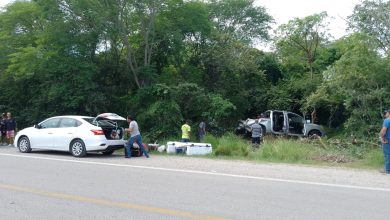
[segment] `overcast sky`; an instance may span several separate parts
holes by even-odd
[[[326,11],[330,17],[334,19],[330,19],[330,23],[329,27],[331,35],[337,38],[341,37],[345,34],[346,24],[345,20],[348,16],[352,14],[355,5],[361,2],[361,0],[255,0],[257,5],[265,7],[270,15],[274,17],[278,25],[287,23],[290,20],[297,17],[302,18],[319,12]]]
[[[327,12],[329,16],[334,17],[334,18],[331,22],[329,27],[331,35],[337,38],[342,37],[345,33],[346,25],[345,20],[348,16],[352,14],[353,9],[355,5],[361,2],[361,0],[255,0],[256,4],[260,6],[264,6],[269,14],[274,17],[277,23],[275,26],[286,23],[290,20],[296,17],[302,18],[306,16],[325,11]],[[14,0],[0,0],[0,7],[1,7]]]

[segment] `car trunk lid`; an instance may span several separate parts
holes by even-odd
[[[99,127],[103,130],[106,137],[109,145],[123,145],[124,143],[123,137],[124,135],[124,131],[123,127],[121,127],[117,124],[120,122],[126,121],[126,119],[114,113],[104,113],[97,115],[94,119],[92,124],[93,124]],[[113,136],[113,134],[117,134],[119,136]]]

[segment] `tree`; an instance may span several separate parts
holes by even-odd
[[[208,121],[211,126],[220,130],[231,122],[231,116],[235,113],[236,108],[230,101],[217,94],[211,93],[206,93],[204,89],[195,84],[189,83],[182,83],[172,86],[168,86],[164,84],[157,84],[139,89],[135,95],[128,101],[132,103],[130,111],[137,114],[138,121],[142,124],[144,129],[148,131],[148,137],[154,139],[174,135],[178,135],[180,130],[180,126],[184,119],[189,119],[196,122],[203,118]]]
[[[43,27],[44,21],[40,19],[40,15],[42,11],[36,4],[29,2],[16,2],[7,6],[6,11],[0,14],[0,73],[5,72],[5,70],[9,64],[9,59],[8,55],[15,52],[20,48],[30,46],[34,46],[37,39],[37,35]]]
[[[374,0],[364,0],[362,3],[355,6],[353,14],[349,18],[349,27],[353,30],[368,34],[370,36],[376,41],[380,49],[385,53],[389,53],[390,49],[390,1]]]
[[[122,38],[122,42],[126,51],[126,62],[133,75],[134,81],[139,89],[150,81],[147,76],[140,80],[140,74],[150,75],[152,65],[151,59],[155,49],[155,30],[156,18],[160,12],[166,9],[168,1],[160,0],[159,1],[153,0],[124,0],[119,2],[118,8],[119,10],[118,18],[119,26],[119,31]]]
[[[211,19],[215,24],[216,28],[221,32],[229,35],[243,42],[249,43],[269,39],[268,30],[270,29],[270,25],[273,21],[273,19],[266,11],[264,7],[254,5],[254,0],[210,0]]]
[[[293,63],[293,66],[301,66],[309,70],[311,78],[313,78],[315,61],[317,57],[319,48],[325,44],[329,37],[327,33],[327,25],[326,21],[327,15],[326,11],[321,13],[308,16],[302,19],[300,18],[296,18],[278,27],[275,38],[277,50],[285,63]]]
[[[167,66],[171,66],[175,68],[177,73],[181,74],[184,79],[188,80],[194,78],[191,73],[196,72],[197,74],[200,70],[195,67],[201,62],[198,58],[199,53],[201,53],[203,48],[207,46],[207,41],[210,37],[213,28],[213,24],[209,19],[209,14],[208,5],[205,3],[197,1],[187,1],[170,7],[159,16],[156,22],[156,36],[158,40],[156,48],[156,52],[153,57],[160,74],[164,74]],[[195,76],[198,78],[193,81],[194,82],[201,80],[202,76]],[[175,80],[172,81],[174,84]]]
[[[93,78],[96,73],[96,67],[92,60],[96,47],[93,43],[97,41],[96,37],[88,28],[74,25],[61,9],[56,1],[35,1],[29,2],[16,2],[10,5],[5,13],[0,15],[8,18],[1,21],[1,27],[5,27],[0,35],[11,45],[17,40],[26,39],[19,42],[19,46],[13,46],[11,50],[1,50],[5,54],[7,65],[5,71],[0,80],[0,85],[3,89],[0,99],[4,103],[19,116],[23,116],[25,122],[34,123],[46,116],[65,114],[96,114],[99,109],[104,108],[104,96],[99,90]]]
[[[310,106],[324,109],[328,109],[329,120],[328,124],[332,126],[338,126],[344,122],[345,127],[348,132],[356,135],[369,137],[377,134],[382,112],[390,103],[387,97],[390,95],[390,83],[386,79],[390,73],[390,67],[388,58],[381,57],[376,50],[376,45],[370,44],[370,40],[364,35],[360,34],[354,34],[338,41],[339,47],[342,52],[342,57],[323,73],[323,82],[316,92],[307,97],[306,107]]]

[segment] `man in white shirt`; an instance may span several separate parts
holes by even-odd
[[[130,133],[130,137],[125,147],[126,147],[125,156],[127,158],[131,158],[131,147],[133,146],[134,142],[138,145],[141,151],[142,151],[146,158],[149,158],[149,154],[148,153],[144,148],[142,142],[142,138],[140,134],[138,125],[133,116],[129,115],[127,118],[127,120],[129,123],[129,128],[127,129],[125,129],[125,131]]]

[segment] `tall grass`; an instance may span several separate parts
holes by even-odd
[[[214,155],[217,156],[227,156],[242,157],[246,157],[248,156],[250,151],[250,147],[249,142],[245,140],[237,137],[237,136],[230,133],[228,133],[217,140],[213,140],[210,136],[206,138],[206,141],[212,141],[209,143],[213,144],[214,148]]]
[[[356,145],[348,144],[332,143],[331,141],[324,139],[322,141],[305,139],[296,139],[281,137],[266,136],[264,143],[261,144],[259,149],[252,150],[251,140],[242,138],[231,133],[227,133],[221,137],[217,137],[210,135],[206,135],[205,140],[206,143],[211,143],[213,147],[213,154],[208,156],[212,158],[237,159],[276,162],[329,165],[359,167],[376,169],[382,167],[384,162],[382,150],[379,148],[367,145]],[[159,143],[164,145],[167,140],[171,140],[174,138],[170,138]]]
[[[372,168],[379,168],[383,167],[384,163],[384,158],[382,149],[372,149],[372,150],[365,154],[364,158],[362,159],[361,164],[362,166]]]
[[[310,160],[316,156],[320,154],[320,150],[318,148],[311,145],[307,143],[303,143],[296,140],[286,139],[273,139],[275,140],[268,141],[262,145],[260,150],[258,152],[254,152],[254,158],[259,159],[270,161],[275,161],[296,162],[304,162]]]

